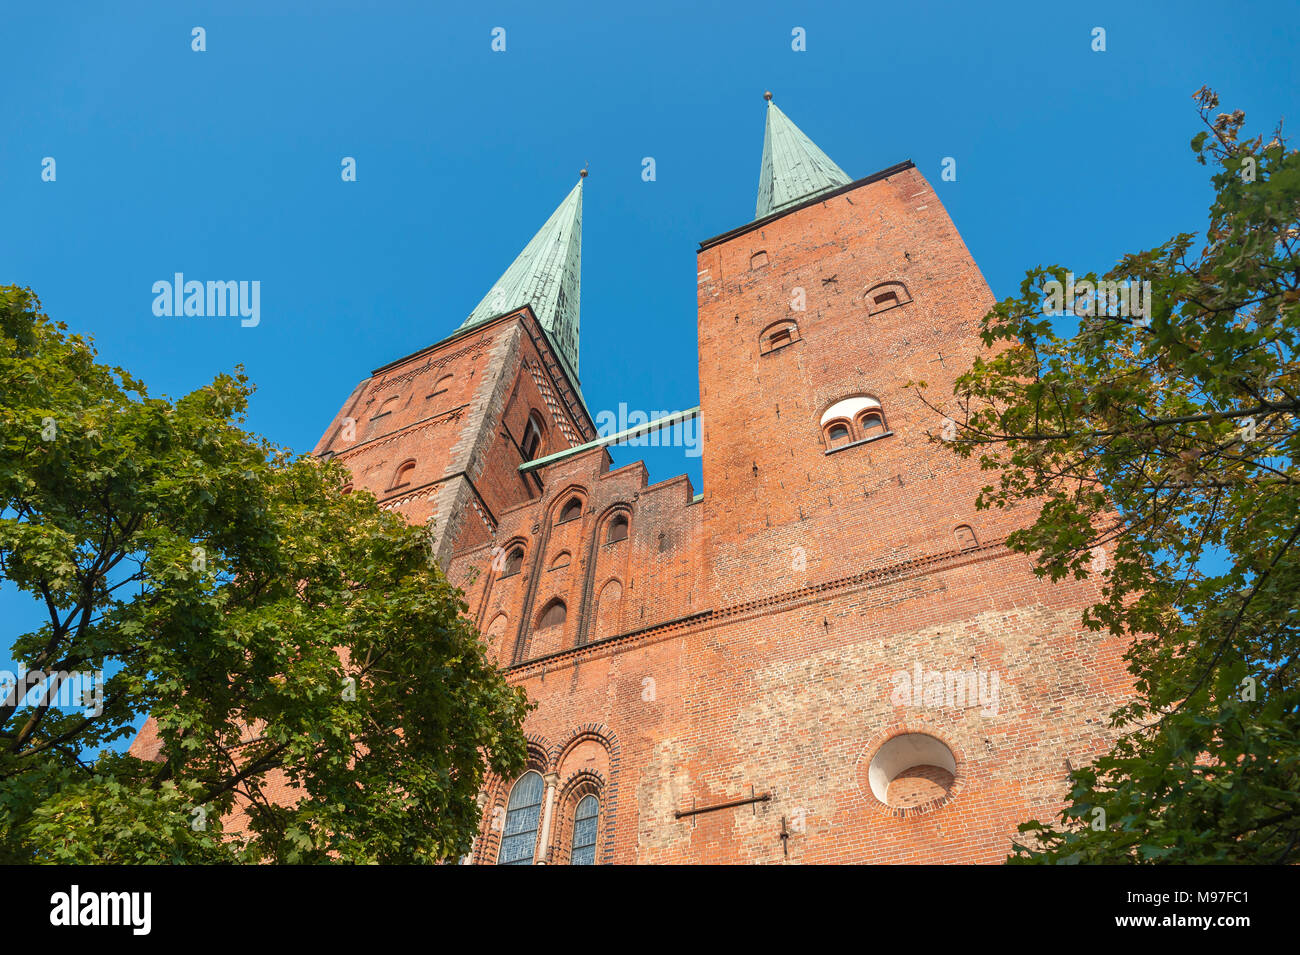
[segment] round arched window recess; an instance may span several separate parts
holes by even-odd
[[[507,577],[515,575],[521,572],[524,555],[524,551],[522,547],[512,547],[506,554],[500,577]]]
[[[863,413],[858,419],[858,426],[859,432],[863,438],[875,437],[885,434],[887,430],[882,412],[877,410]]]
[[[892,738],[883,744],[869,762],[868,780],[871,790],[877,800],[892,809],[918,811],[936,808],[951,798],[957,769],[952,751],[936,737],[920,733],[906,733]]]
[[[569,551],[562,551],[555,557],[550,566],[550,569],[553,570],[568,566],[571,562],[571,555]]]
[[[621,514],[614,517],[610,522],[607,529],[606,538],[606,543],[613,543],[627,539],[629,525],[628,518]]]
[[[845,446],[853,441],[853,437],[848,421],[836,420],[827,425],[825,429],[825,437],[828,448],[836,448]]]
[[[394,489],[405,486],[410,483],[416,462],[412,459],[402,463],[397,469],[390,489]]]
[[[759,342],[760,355],[765,355],[800,340],[798,327],[796,321],[789,319],[785,319],[769,326],[760,333]]]
[[[426,396],[430,398],[446,393],[451,384],[454,376],[451,374],[446,374],[439,378],[435,384],[432,391]]]
[[[582,501],[577,497],[573,497],[568,500],[562,509],[557,523],[565,523],[569,521],[578,519],[582,513]]]
[[[559,599],[555,599],[548,604],[542,612],[538,619],[537,629],[541,629],[564,624],[567,616],[567,609],[565,603]]]
[[[873,315],[912,301],[910,294],[903,283],[896,281],[878,283],[863,294],[868,306],[868,313]]]

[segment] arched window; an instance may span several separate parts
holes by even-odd
[[[560,515],[559,523],[562,523],[579,518],[582,512],[582,503],[579,498],[575,497],[569,500],[565,505]]]
[[[875,436],[885,433],[886,428],[883,416],[879,410],[866,412],[859,417],[858,424],[860,435],[865,438]]]
[[[831,405],[823,414],[820,422],[828,453],[843,447],[885,436],[890,434],[881,405],[876,399],[866,395],[857,395],[842,399]]]
[[[954,530],[955,537],[960,547],[964,549],[972,548],[978,546],[976,537],[972,528],[968,525],[963,524],[957,526]]]
[[[875,314],[912,301],[905,284],[894,281],[880,283],[867,290],[864,295],[867,301],[869,314]]]
[[[764,267],[768,264],[768,255],[765,250],[761,250],[752,254],[750,266],[751,270],[758,269]]]
[[[393,481],[390,489],[401,487],[409,483],[416,463],[412,458],[399,465],[395,473]]]
[[[504,832],[498,856],[498,865],[528,865],[534,862],[540,813],[545,788],[542,776],[534,771],[528,771],[515,783],[508,801]]]
[[[543,629],[553,626],[565,624],[567,612],[566,604],[558,598],[547,605],[543,611],[538,621],[538,629]]]
[[[447,374],[438,379],[428,397],[433,397],[445,393],[448,389],[453,378],[453,374]]]
[[[621,514],[614,517],[610,522],[607,530],[606,539],[606,543],[611,543],[625,540],[628,536],[628,518]]]
[[[579,801],[575,812],[571,848],[570,865],[594,865],[596,848],[599,814],[599,801],[595,795],[588,794]]]
[[[765,355],[800,340],[797,323],[791,320],[785,320],[767,327],[760,335],[760,354]]]
[[[524,434],[524,438],[521,447],[525,461],[534,460],[538,455],[542,442],[542,429],[535,414],[529,418]]]
[[[851,432],[848,424],[843,421],[836,421],[829,425],[826,431],[827,442],[830,447],[840,447],[849,443],[852,439]]]
[[[503,577],[507,577],[520,573],[524,556],[524,552],[522,547],[514,547],[506,555],[501,575]]]
[[[550,570],[558,569],[567,566],[571,563],[571,555],[569,551],[562,551],[556,556],[551,565]]]
[[[393,395],[383,401],[377,411],[370,417],[373,419],[388,414],[396,409],[401,397],[400,395]]]

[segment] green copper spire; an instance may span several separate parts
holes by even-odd
[[[584,169],[577,184],[460,327],[466,328],[527,305],[531,307],[577,386],[581,255],[582,180],[586,174]]]
[[[768,106],[755,220],[787,209],[818,194],[851,183],[851,178],[827,156],[773,103],[770,92],[765,94]]]

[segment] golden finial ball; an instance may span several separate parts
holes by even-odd
[[[772,95],[771,91],[765,91],[764,95],[764,99],[770,102],[772,99]]]

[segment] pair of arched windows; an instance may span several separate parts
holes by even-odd
[[[539,845],[539,831],[545,810],[546,786],[540,773],[530,770],[518,779],[512,788],[507,806],[504,829],[497,860],[498,865],[530,865],[535,863],[539,852],[546,848]],[[600,810],[599,797],[592,793],[586,793],[579,798],[573,809],[571,830],[569,836],[569,865],[595,865]]]
[[[827,452],[860,442],[890,434],[881,405],[876,399],[866,395],[857,395],[837,401],[825,411],[821,419],[821,427]]]

